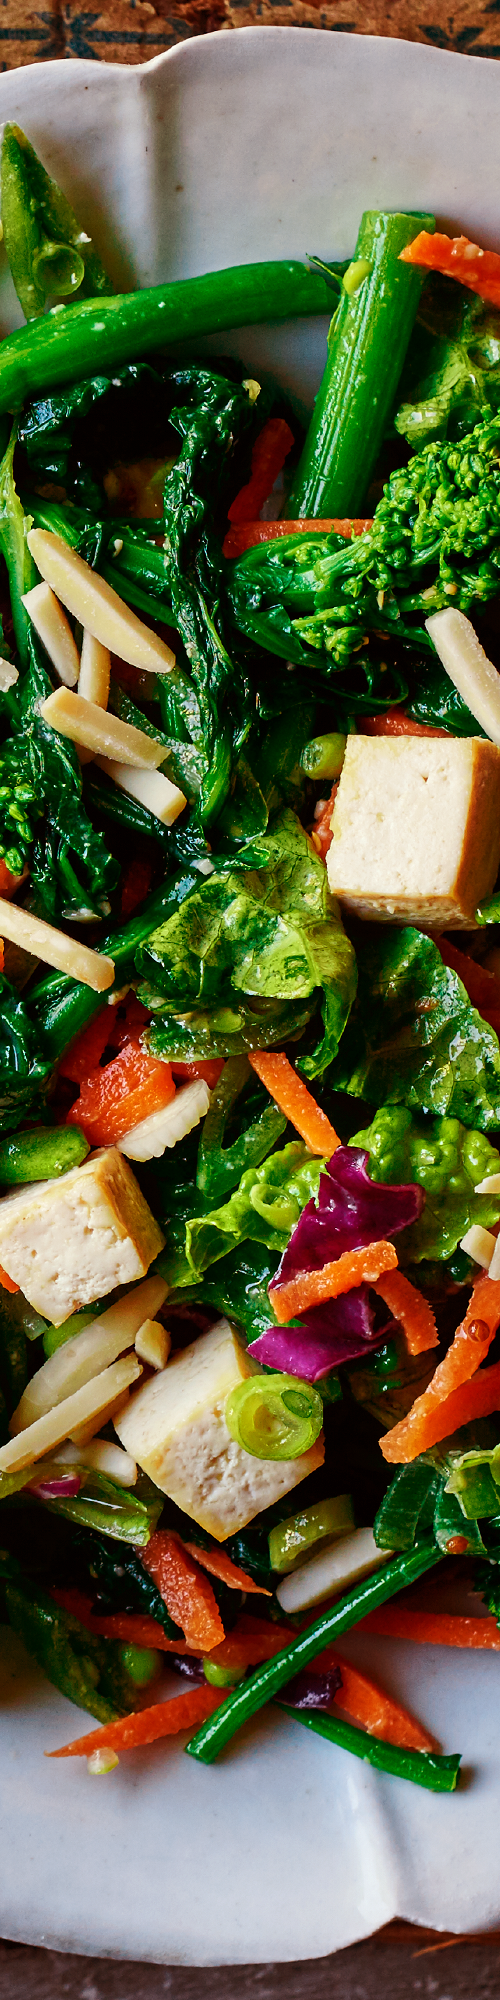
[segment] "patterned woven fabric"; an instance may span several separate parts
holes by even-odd
[[[53,0],[52,6],[34,7],[29,0],[4,0],[0,12],[0,68],[5,69],[64,56],[133,64],[141,63],[193,35],[251,25],[301,25],[329,30],[391,36],[481,56],[500,57],[500,41],[496,43],[496,18],[500,13],[500,0],[457,0],[453,13],[441,11],[439,0],[154,0],[108,0],[101,10],[87,10],[84,0]]]

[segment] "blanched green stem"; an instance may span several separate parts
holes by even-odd
[[[363,1579],[270,1661],[257,1669],[206,1722],[186,1746],[188,1754],[210,1764],[241,1726],[261,1708],[328,1643],[336,1639],[397,1592],[411,1583],[443,1558],[434,1541],[427,1541],[388,1562],[382,1571]]]
[[[280,1702],[284,1712],[327,1740],[341,1747],[381,1770],[410,1781],[430,1790],[451,1792],[455,1789],[461,1761],[460,1755],[440,1755],[397,1746],[370,1734],[348,1722],[327,1714],[301,1711]]]
[[[321,274],[308,271],[301,263],[290,260],[243,265],[114,297],[77,302],[69,309],[61,306],[8,337],[0,348],[0,412],[18,409],[26,399],[42,391],[120,366],[158,347],[171,346],[190,338],[239,326],[328,312],[330,294]]]
[[[328,359],[287,508],[290,519],[354,517],[362,515],[367,491],[398,383],[418,305],[423,273],[398,261],[399,253],[423,228],[433,232],[434,218],[374,211],[363,214],[355,254],[356,265],[370,269],[353,292],[345,289],[331,328]]]

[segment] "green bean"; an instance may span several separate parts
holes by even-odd
[[[345,754],[346,736],[339,732],[333,732],[309,740],[304,746],[300,759],[301,768],[309,778],[316,780],[326,779],[334,780],[340,776]]]
[[[307,270],[300,262],[289,260],[242,265],[110,298],[77,302],[70,309],[57,305],[48,315],[11,334],[0,348],[0,412],[19,409],[27,397],[119,366],[158,347],[172,346],[186,339],[239,326],[329,312],[329,293],[322,275]]]
[[[284,1712],[327,1740],[350,1752],[379,1769],[417,1784],[430,1790],[450,1792],[455,1789],[461,1761],[460,1755],[441,1755],[401,1747],[374,1736],[346,1721],[328,1714],[302,1711],[279,1702]]]
[[[0,1182],[9,1185],[48,1179],[58,1176],[81,1164],[89,1152],[89,1146],[82,1132],[76,1126],[50,1129],[40,1129],[15,1134],[0,1141]]]
[[[400,376],[420,296],[423,273],[398,261],[399,253],[422,228],[432,231],[435,226],[433,217],[375,212],[363,214],[351,273],[358,267],[356,288],[352,291],[345,273],[341,302],[332,322],[327,363],[288,504],[290,518],[335,518],[362,514],[368,488]]]
[[[242,1725],[272,1698],[298,1671],[307,1666],[323,1647],[349,1629],[401,1589],[413,1582],[441,1559],[441,1552],[434,1541],[426,1540],[410,1551],[399,1555],[387,1563],[383,1570],[364,1578],[271,1660],[258,1668],[206,1722],[186,1746],[187,1753],[205,1763],[211,1763]]]

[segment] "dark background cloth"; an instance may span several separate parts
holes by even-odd
[[[439,0],[105,0],[102,9],[88,7],[85,0],[54,0],[46,6],[33,5],[31,0],[0,0],[0,68],[8,69],[37,61],[73,57],[133,64],[141,63],[194,35],[252,25],[300,25],[327,30],[390,36],[484,57],[500,57],[500,0],[458,0],[451,13]]]

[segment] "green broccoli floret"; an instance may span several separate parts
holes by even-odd
[[[393,472],[376,509],[373,524],[363,535],[346,544],[335,534],[291,537],[250,550],[233,565],[227,590],[237,625],[266,648],[298,662],[311,665],[310,648],[317,652],[317,666],[343,667],[367,646],[372,633],[430,648],[424,621],[431,613],[450,604],[464,612],[496,595],[500,586],[500,417],[488,417],[467,436],[455,443],[431,442],[404,467]]]

